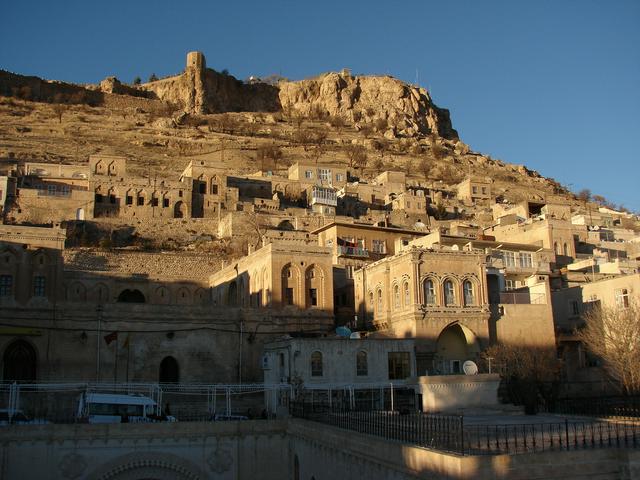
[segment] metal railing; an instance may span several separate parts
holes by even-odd
[[[292,416],[322,423],[348,430],[414,445],[464,455],[484,455],[528,453],[549,451],[617,447],[640,448],[640,424],[636,422],[616,423],[596,420],[568,419],[560,422],[507,424],[467,424],[464,416],[426,414],[416,411],[397,412],[393,411],[358,410],[307,403],[293,402],[289,408]]]
[[[598,397],[589,397],[562,399],[556,400],[553,411],[557,413],[571,415],[580,415],[604,418],[627,419],[640,419],[640,396],[602,396]]]
[[[342,255],[358,257],[369,257],[369,253],[366,249],[358,247],[354,247],[342,246],[338,245],[337,248],[338,255]]]
[[[192,384],[168,383],[164,384],[144,383],[104,383],[78,382],[74,383],[0,383],[0,423],[36,424],[41,423],[75,423],[79,421],[79,407],[81,396],[90,393],[105,393],[125,395],[140,395],[150,398],[155,403],[155,416],[171,415],[179,421],[208,421],[238,416],[256,418],[263,418],[266,410],[273,410],[272,406],[291,397],[291,386],[284,384]],[[11,422],[16,415],[27,420]]]

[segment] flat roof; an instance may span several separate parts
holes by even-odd
[[[403,229],[391,227],[383,227],[372,225],[366,224],[339,222],[332,222],[330,223],[311,231],[310,233],[315,234],[333,227],[342,227],[357,228],[366,230],[370,230],[385,231],[391,233],[401,233],[414,235],[419,236],[425,236],[428,232],[413,230]]]

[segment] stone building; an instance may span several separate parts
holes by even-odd
[[[325,165],[319,166],[314,163],[309,163],[297,162],[288,168],[288,179],[298,181],[303,184],[314,184],[324,186],[328,186],[336,188],[342,188],[348,182],[348,171],[344,166],[338,165]]]
[[[492,203],[492,195],[491,180],[485,178],[473,177],[468,177],[457,186],[457,198],[467,204],[488,205]]]
[[[283,308],[306,311],[316,328],[324,328],[333,326],[333,275],[330,252],[328,248],[305,244],[271,243],[223,268],[209,277],[214,306],[236,306],[250,308]]]
[[[522,298],[512,298],[502,295],[495,279],[491,279],[484,251],[470,248],[462,250],[453,247],[432,249],[411,246],[400,253],[368,265],[354,273],[356,310],[367,326],[397,337],[412,337],[416,339],[416,355],[419,372],[435,372],[439,374],[459,373],[465,360],[477,360],[479,353],[491,343],[508,343],[522,347],[553,348],[555,343],[548,277],[543,275],[528,279],[527,292],[522,292]],[[535,338],[528,335],[533,329],[537,332]]]
[[[155,176],[141,177],[129,176],[126,171],[126,158],[122,157],[99,155],[92,155],[89,159],[89,173],[90,187],[95,196],[95,217],[148,218],[185,218],[191,216],[192,193],[190,184],[179,181],[172,181]]]

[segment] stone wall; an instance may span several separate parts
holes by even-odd
[[[216,479],[230,480],[331,478],[336,480],[362,478],[399,480],[410,479],[514,479],[577,480],[595,479],[629,480],[640,476],[640,451],[611,448],[549,452],[532,454],[485,456],[456,456],[297,419],[264,421],[147,424],[7,426],[0,429],[0,477],[9,479],[18,478],[78,479],[82,480],[148,478],[185,480]]]

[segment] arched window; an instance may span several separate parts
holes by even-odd
[[[474,291],[472,282],[468,280],[465,280],[463,284],[464,305],[466,306],[475,305]]]
[[[446,280],[444,283],[444,296],[445,306],[455,305],[455,291],[453,282],[450,280]]]
[[[356,370],[357,376],[368,376],[368,362],[367,353],[364,351],[359,351],[356,356]]]
[[[570,254],[568,245],[565,241],[563,248],[564,257],[565,256],[569,256]]]
[[[318,351],[314,351],[311,356],[311,377],[323,376],[323,364],[322,353]]]
[[[561,253],[560,248],[558,242],[554,242],[554,252],[558,255],[562,254]]]
[[[37,365],[37,361],[35,349],[28,343],[23,340],[16,340],[8,346],[4,353],[3,360],[4,365],[3,372],[3,382],[34,382],[36,379]]]
[[[436,305],[436,297],[434,283],[432,280],[428,279],[424,282],[424,289],[425,305]]]
[[[161,361],[159,371],[159,383],[179,383],[179,368],[178,363],[175,358],[171,356],[167,356]]]
[[[146,301],[145,297],[143,293],[136,289],[133,290],[127,289],[121,292],[118,297],[118,302],[125,303],[145,303]]]
[[[383,296],[382,291],[383,290],[379,289],[377,291],[377,310],[378,314],[381,314],[383,310]]]
[[[410,305],[410,296],[409,283],[405,281],[403,285],[404,301],[404,306],[406,307]]]
[[[398,285],[394,285],[394,304],[395,308],[400,308],[400,294]]]

